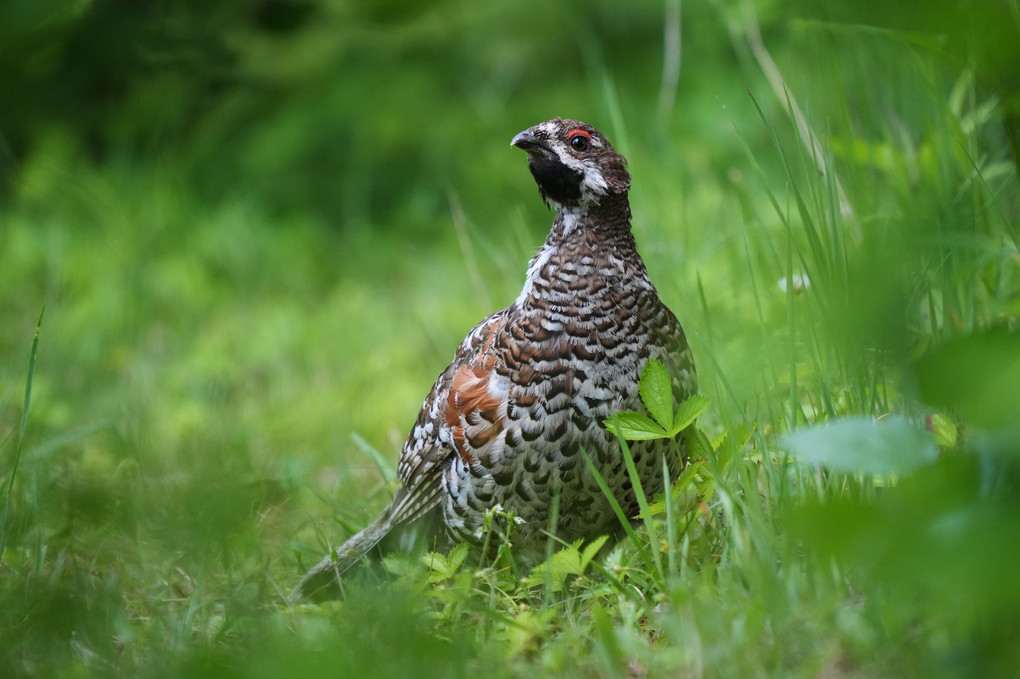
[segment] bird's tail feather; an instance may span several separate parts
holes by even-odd
[[[349,539],[331,555],[325,558],[306,573],[287,599],[292,606],[304,600],[317,601],[334,598],[342,594],[341,576],[356,564],[386,536],[392,528],[391,510],[389,506],[371,524]]]

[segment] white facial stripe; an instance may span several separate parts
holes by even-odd
[[[605,195],[608,190],[608,184],[597,165],[592,160],[587,160],[583,162],[585,167],[584,174],[584,180],[582,188],[583,193],[591,192],[596,195]]]
[[[557,130],[556,125],[552,121],[548,121],[537,126],[539,130],[540,130],[550,137],[550,138],[554,137],[555,133]]]

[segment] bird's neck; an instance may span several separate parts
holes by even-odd
[[[524,287],[517,301],[518,305],[529,305],[535,295],[552,298],[565,304],[577,303],[575,298],[592,294],[588,287],[605,292],[610,287],[624,283],[638,287],[652,289],[643,261],[637,252],[630,226],[630,211],[625,193],[603,198],[599,204],[585,211],[560,208],[544,245],[530,262]]]
[[[574,239],[595,237],[613,240],[618,236],[630,233],[630,222],[631,214],[627,191],[600,197],[599,201],[575,207],[557,206],[555,219],[546,245],[554,245]]]

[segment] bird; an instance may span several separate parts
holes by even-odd
[[[621,523],[585,459],[590,460],[627,517],[635,517],[639,509],[618,438],[604,421],[615,412],[644,410],[638,389],[641,370],[650,359],[659,359],[669,369],[675,401],[681,401],[698,391],[694,359],[679,320],[660,299],[638,252],[632,231],[627,161],[594,126],[577,120],[557,118],[530,127],[513,137],[510,146],[527,152],[529,168],[545,204],[556,212],[544,244],[529,262],[522,290],[513,303],[482,320],[460,344],[449,366],[436,379],[404,444],[397,469],[400,484],[391,502],[374,521],[309,570],[293,591],[289,601],[333,599],[342,593],[341,576],[390,535],[422,527],[431,545],[447,548],[462,542],[483,550],[487,512],[491,526],[494,507],[513,519],[512,554],[523,563],[538,563],[546,556],[551,532],[566,543],[619,534]],[[673,479],[687,461],[684,433],[678,435],[679,457],[668,440],[636,441],[629,445],[646,496],[664,491],[663,464]]]

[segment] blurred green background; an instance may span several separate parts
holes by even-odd
[[[1012,1],[911,3],[815,1],[518,2],[281,0],[246,1],[6,0],[0,6],[0,473],[4,548],[0,573],[0,676],[284,676],[313,671],[408,675],[719,676],[1016,676],[1020,668],[1018,461],[1020,258],[1019,249],[1020,12]],[[646,583],[624,547],[612,572],[643,594],[637,602],[593,576],[566,595],[494,587],[483,577],[401,586],[360,582],[345,603],[293,610],[282,601],[304,567],[370,519],[389,499],[397,453],[430,385],[472,325],[517,297],[526,266],[552,222],[511,136],[555,115],[596,124],[630,160],[635,234],[659,293],[688,329],[712,411],[701,420],[719,455],[694,492],[706,510],[690,521],[673,576]],[[805,467],[792,462],[777,435],[826,419],[895,414],[932,433],[940,452],[917,471],[892,479],[871,468]],[[831,439],[812,460],[838,460],[847,445],[883,451],[883,430],[866,428],[859,439]],[[25,436],[19,436],[33,331],[45,304]]]

